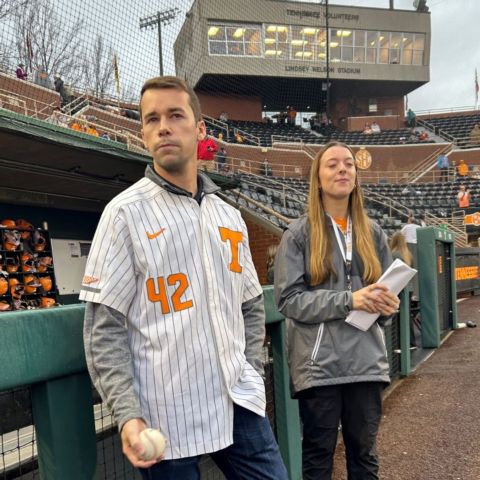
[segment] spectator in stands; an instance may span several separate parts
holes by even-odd
[[[440,173],[440,181],[448,181],[449,161],[448,157],[446,155],[442,154],[438,157],[437,164],[438,169],[439,167]]]
[[[406,239],[404,235],[400,232],[395,232],[392,236],[389,243],[393,259],[400,259],[410,267],[414,267],[413,262],[413,257],[407,245]],[[410,318],[410,348],[416,348],[415,329],[414,321],[412,315]],[[409,289],[409,297],[411,301],[413,293],[413,289]]]
[[[287,106],[288,122],[291,126],[294,126],[296,121],[297,112],[295,108],[292,106],[288,107]]]
[[[27,77],[28,75],[24,69],[24,65],[23,63],[19,63],[16,70],[16,77],[19,79],[23,80],[27,80]]]
[[[416,114],[409,108],[407,112],[407,126],[413,129],[414,128],[416,127]]]
[[[385,287],[376,281],[392,262],[386,235],[376,223],[369,220],[363,207],[363,193],[357,177],[354,152],[345,144],[331,141],[318,152],[311,168],[308,213],[290,223],[282,238],[275,261],[275,298],[280,312],[286,317],[287,347],[293,396],[299,400],[300,413],[303,423],[303,480],[330,479],[340,420],[346,449],[348,479],[377,479],[379,467],[375,444],[382,413],[382,392],[390,380],[383,325],[398,309],[399,299]],[[344,321],[351,309],[381,315],[367,333],[353,327]]]
[[[44,67],[39,67],[39,68],[35,70],[34,77],[34,83],[38,85],[39,86],[52,90],[53,88],[52,82],[50,77],[48,73]]]
[[[470,190],[465,188],[465,185],[460,185],[460,189],[457,195],[457,200],[459,208],[468,208],[470,205],[470,201],[471,195]]]
[[[88,125],[86,131],[87,134],[94,136],[99,137],[99,134],[95,126],[93,125]]]
[[[70,100],[65,90],[64,83],[64,82],[59,74],[58,73],[54,75],[54,85],[55,89],[59,94],[61,98],[61,105],[63,106],[69,103]]]
[[[46,121],[55,125],[56,125],[68,128],[68,117],[62,113],[60,107],[55,107],[52,113],[47,119]]]
[[[459,177],[467,177],[469,172],[469,168],[465,161],[462,159],[461,159],[457,167],[457,173]]]
[[[378,123],[374,121],[373,121],[370,128],[372,133],[375,134],[381,133],[381,129]]]
[[[417,143],[419,139],[417,133],[412,129],[410,132],[408,139],[408,142],[411,143]]]
[[[408,243],[416,244],[417,242],[417,229],[422,227],[419,226],[421,225],[416,224],[415,220],[413,216],[409,216],[407,219],[407,222],[403,227],[400,232],[404,235],[407,242]]]
[[[217,144],[213,138],[209,135],[205,135],[205,137],[197,143],[197,158],[199,161],[199,167],[206,171],[211,171],[215,170],[215,161],[214,163],[215,156],[218,150]]]
[[[217,154],[217,156],[218,170],[221,172],[225,171],[226,164],[227,160],[227,155],[225,147],[221,147]]]
[[[223,132],[220,131],[218,135],[218,139],[219,141],[223,141],[224,136]]]
[[[411,267],[413,266],[413,256],[408,248],[405,236],[402,232],[398,231],[393,234],[391,238],[389,243],[392,254],[392,257],[394,260],[398,258],[404,262]]]
[[[219,117],[219,120],[224,122],[228,122],[229,117],[227,112],[222,112]]]
[[[269,163],[267,158],[265,158],[262,164],[261,168],[260,173],[266,177],[271,177],[273,173],[272,168]]]
[[[480,146],[480,126],[479,124],[475,124],[473,128],[470,132],[470,146]]]
[[[120,115],[133,120],[140,121],[140,116],[138,112],[134,110],[128,109],[121,109],[120,111]]]
[[[235,134],[235,142],[241,144],[245,143],[244,142],[244,139],[242,135],[241,135],[239,131],[238,130]]]
[[[373,132],[369,123],[367,123],[369,122],[365,123],[365,128],[364,126],[363,134],[365,134],[369,135],[373,133]]]
[[[278,245],[276,244],[274,245],[270,245],[267,249],[266,256],[267,256],[266,260],[267,272],[267,282],[269,285],[273,285],[274,281],[274,269],[275,257],[278,249]]]
[[[101,138],[107,140],[111,140],[110,135],[109,136],[108,132],[104,132],[101,136]]]
[[[425,141],[429,139],[429,136],[427,132],[423,130],[418,135],[418,140],[423,141]]]
[[[84,129],[81,123],[78,119],[74,119],[76,120],[73,120],[70,126],[71,129],[78,132],[84,132]]]

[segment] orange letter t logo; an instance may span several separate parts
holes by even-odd
[[[223,242],[229,242],[231,250],[232,256],[232,260],[229,266],[230,270],[237,273],[242,273],[242,267],[239,262],[238,245],[242,242],[243,238],[242,232],[230,230],[224,227],[219,227],[220,235]]]

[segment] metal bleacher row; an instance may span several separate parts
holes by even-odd
[[[287,123],[268,123],[249,121],[228,120],[223,127],[218,124],[208,126],[209,133],[213,136],[218,138],[220,132],[224,140],[231,143],[235,143],[235,133],[237,130],[247,133],[253,137],[247,136],[242,140],[246,144],[257,144],[264,147],[272,146],[272,136],[276,136],[280,142],[296,142],[301,141],[312,144],[324,144],[331,140],[335,140],[354,145],[387,145],[429,143],[436,143],[432,140],[427,140],[421,141],[417,139],[412,140],[410,129],[384,130],[376,134],[365,134],[361,131],[345,132],[332,128],[324,135],[303,128],[297,125],[291,125]]]
[[[456,198],[460,185],[465,185],[471,192],[471,206],[480,206],[480,179],[467,178],[441,183],[391,184],[371,184],[367,183],[362,185],[365,193],[365,205],[369,217],[376,221],[389,236],[402,227],[408,214],[412,214],[418,220],[422,220],[427,213],[442,218],[450,217],[453,211],[458,210]],[[304,212],[308,190],[308,181],[297,178],[266,178],[253,175],[244,174],[240,175],[240,193],[290,219],[298,218]],[[287,222],[238,196],[234,190],[227,193],[238,205],[247,207],[262,215],[276,225],[282,228],[286,228]],[[287,186],[283,191],[279,184]]]
[[[480,113],[475,114],[464,116],[456,116],[428,119],[424,119],[424,122],[437,132],[440,136],[445,133],[455,138],[467,138],[475,124],[480,124]],[[463,145],[467,145],[468,141],[465,139]]]

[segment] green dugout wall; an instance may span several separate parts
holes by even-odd
[[[424,348],[435,348],[439,346],[442,338],[448,331],[457,327],[456,292],[455,269],[455,255],[454,234],[447,230],[431,227],[417,229],[417,245],[419,288],[422,325],[422,344]]]

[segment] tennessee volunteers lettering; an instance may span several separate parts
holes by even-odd
[[[241,231],[235,231],[228,229],[224,227],[219,227],[220,236],[223,241],[229,243],[231,250],[232,260],[229,266],[230,270],[236,273],[242,273],[242,267],[239,262],[238,245],[243,241],[243,236]]]
[[[186,275],[182,273],[176,273],[168,276],[165,284],[165,277],[148,278],[146,282],[147,292],[148,297],[151,302],[160,302],[161,309],[163,314],[167,314],[171,312],[170,303],[171,303],[175,312],[181,311],[193,307],[193,300],[182,301],[181,298],[185,291],[189,285],[189,283]],[[166,283],[169,286],[174,286],[179,283],[178,287],[176,287],[169,300]]]

